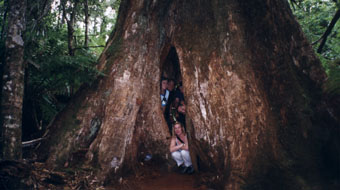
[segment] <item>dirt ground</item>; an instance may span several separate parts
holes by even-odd
[[[186,175],[173,172],[169,172],[171,173],[161,173],[157,176],[153,176],[147,177],[139,181],[138,180],[139,188],[141,190],[206,190],[205,186],[198,186],[195,182],[195,174],[193,175]]]
[[[179,190],[212,190],[202,183],[202,173],[196,172],[190,175],[188,174],[181,174],[178,169],[175,163],[171,164],[167,166],[163,163],[151,162],[145,162],[140,164],[139,167],[134,174],[121,178],[120,185],[114,187],[111,189],[118,190]],[[110,187],[105,187],[105,189],[110,189]]]
[[[101,186],[96,176],[91,171],[91,167],[87,171],[85,167],[81,170],[74,170],[74,168],[64,169],[60,171],[51,171],[46,169],[44,163],[30,163],[10,161],[2,161],[0,164],[0,189],[8,190],[15,189],[21,190],[22,189],[35,189],[39,190],[50,189],[60,189],[69,190],[73,189],[78,190],[94,189],[99,190],[209,190],[206,186],[199,182],[201,173],[195,173],[191,175],[178,173],[176,170],[162,168],[158,165],[145,165],[139,169],[136,173],[130,173],[130,175],[121,178],[115,185]]]

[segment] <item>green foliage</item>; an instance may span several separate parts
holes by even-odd
[[[83,83],[90,83],[95,80],[96,76],[102,74],[95,68],[97,55],[89,50],[81,49],[77,51],[75,56],[69,56],[67,50],[67,42],[64,40],[67,34],[66,29],[56,30],[52,30],[52,29],[45,32],[44,37],[35,37],[33,41],[28,41],[26,51],[26,58],[29,64],[26,73],[28,77],[27,85],[28,89],[25,97],[32,101],[41,114],[41,119],[46,125],[54,115],[64,106],[67,101],[79,88]]]
[[[329,63],[328,68],[328,79],[325,85],[325,89],[327,93],[331,96],[339,96],[340,94],[340,59],[337,60]]]
[[[339,3],[335,3],[331,0],[304,0],[297,3],[298,6],[293,9],[294,13],[300,24],[306,36],[311,43],[315,42],[319,40],[326,30],[328,25],[331,21],[337,9],[338,9]],[[322,53],[320,54],[320,58],[323,63],[327,65],[327,60],[334,60],[340,58],[340,26],[339,21],[333,29],[332,32],[328,38],[325,46]],[[316,51],[320,43],[316,43],[313,47]]]
[[[26,68],[25,72],[26,78],[23,116],[23,133],[25,133],[25,128],[38,128],[43,129],[59,111],[63,108],[82,85],[87,84],[91,84],[98,76],[103,74],[96,69],[97,60],[105,45],[109,35],[114,28],[120,0],[87,0],[88,4],[89,22],[89,39],[88,44],[89,48],[84,48],[85,40],[85,0],[80,0],[77,7],[74,11],[71,6],[73,1],[69,0],[59,1],[31,0],[27,0],[26,23],[26,31],[24,35]],[[71,12],[75,11],[74,37],[73,41],[75,46],[75,55],[70,57],[68,47],[68,30],[66,22],[63,18],[63,9],[59,2],[66,2],[65,11],[68,18]],[[7,5],[6,0],[0,0],[0,33],[4,33],[7,22],[4,16],[6,11]],[[1,61],[4,57],[4,45],[5,33],[3,38],[0,39],[0,55]]]
[[[336,12],[340,7],[340,0],[336,3],[332,0],[300,0],[295,2],[297,6],[293,6],[293,11],[301,26],[306,36],[310,43],[317,42],[323,35]],[[340,54],[340,22],[338,21],[333,29],[331,33],[328,37],[325,45],[321,54],[316,53],[319,57],[328,76],[328,79],[325,85],[325,91],[332,96],[336,95],[340,95],[340,70],[339,66]],[[319,48],[319,43],[314,43],[313,47],[315,51]]]

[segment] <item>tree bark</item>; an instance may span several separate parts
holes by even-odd
[[[8,1],[4,0],[4,6],[6,6],[5,11],[3,14],[3,19],[1,29],[1,33],[0,40],[2,41],[4,38],[5,33],[6,19],[9,7],[8,4],[7,6]]]
[[[9,3],[8,24],[6,40],[6,49],[5,62],[3,70],[3,78],[2,99],[1,103],[2,111],[1,115],[2,123],[2,159],[11,159],[16,160],[21,159],[22,155],[21,144],[22,109],[24,90],[24,42],[22,36],[26,24],[25,19],[26,1],[17,0],[13,0],[8,2]]]
[[[88,5],[88,0],[85,0],[84,3],[84,7],[85,21],[84,19],[85,27],[85,36],[84,45],[87,50],[88,48],[88,40],[89,42],[88,33],[88,28],[89,20]]]
[[[76,14],[76,10],[79,2],[79,0],[75,0],[72,4],[71,2],[70,12],[69,10],[70,17],[69,20],[66,15],[68,13],[66,9],[67,4],[66,2],[62,2],[61,4],[63,9],[63,18],[66,20],[68,32],[68,48],[69,54],[70,56],[74,56],[75,52],[74,39],[74,27]]]
[[[181,1],[122,0],[116,27],[112,34],[99,60],[98,69],[105,73],[106,77],[100,77],[91,87],[83,88],[69,106],[57,116],[45,137],[51,139],[41,146],[47,156],[47,163],[52,166],[70,165],[75,159],[73,155],[86,149],[84,160],[76,162],[93,165],[97,169],[99,179],[105,183],[119,179],[128,169],[135,168],[141,152],[147,150],[165,163],[170,158],[168,149],[170,135],[160,107],[159,88],[162,64],[173,46],[178,55],[187,106],[187,128],[190,138],[190,149],[194,159],[199,158],[199,170],[210,175],[206,182],[218,189],[240,189],[246,185],[274,189],[291,189],[302,186],[303,182],[294,176],[306,177],[307,172],[318,174],[319,154],[326,140],[314,141],[320,129],[331,131],[332,126],[319,122],[320,114],[326,114],[322,103],[320,86],[326,77],[319,61],[305,38],[286,1],[279,0],[265,1],[255,0],[251,1],[219,0]]]
[[[66,14],[64,10],[65,10],[64,7],[66,3],[66,1],[65,0],[61,0],[59,5],[58,8],[59,13],[58,16],[58,21],[57,28],[60,29],[64,23],[65,21],[65,16]]]

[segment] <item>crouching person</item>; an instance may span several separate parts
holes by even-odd
[[[170,148],[170,150],[172,157],[176,162],[180,172],[184,174],[184,173],[191,174],[195,171],[194,170],[190,156],[188,144],[188,139],[183,126],[181,123],[176,122],[173,127],[172,130],[173,135],[171,139]]]

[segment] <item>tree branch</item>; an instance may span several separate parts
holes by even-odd
[[[335,25],[338,20],[339,20],[340,16],[340,9],[338,9],[336,13],[330,23],[325,32],[322,36],[318,41],[321,39],[322,39],[322,40],[319,47],[318,48],[317,52],[320,53],[321,53],[324,46],[326,42],[327,38],[331,32]]]
[[[80,49],[91,48],[95,48],[106,47],[104,45],[101,45],[97,46],[90,46],[84,47],[86,46],[74,48],[75,49]]]
[[[43,138],[40,138],[36,139],[28,141],[22,142],[22,147],[26,147],[31,146],[45,139]]]
[[[43,6],[43,8],[42,12],[38,18],[37,21],[38,22],[48,14],[51,7],[52,0],[45,0]]]

